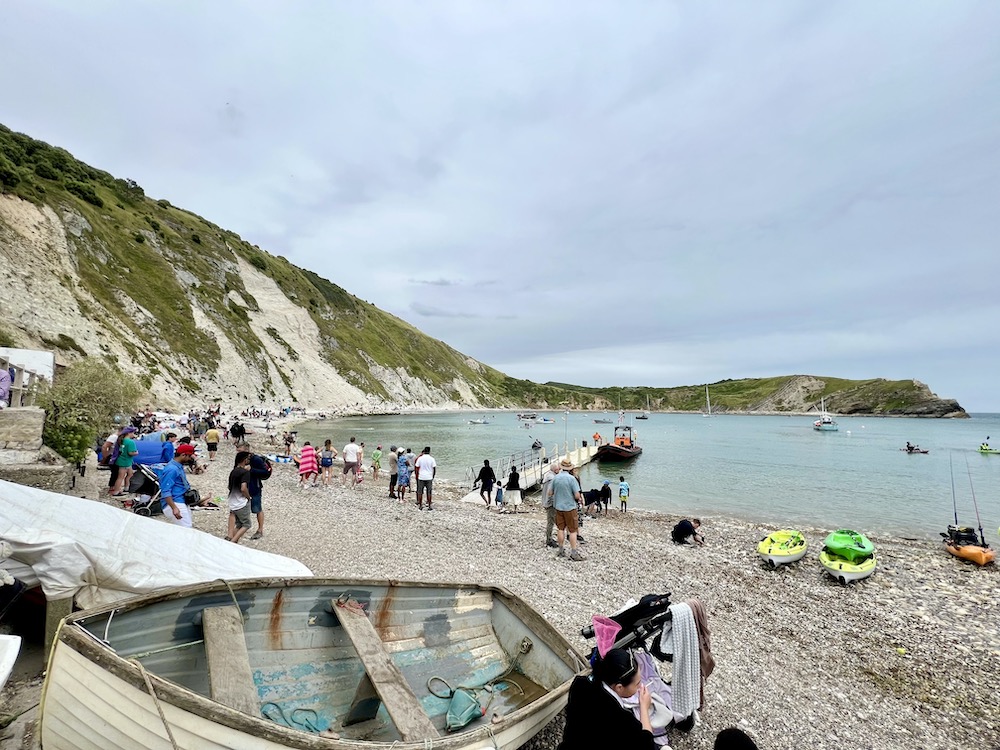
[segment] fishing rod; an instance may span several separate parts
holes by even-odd
[[[951,485],[953,500],[953,506],[955,525],[956,529],[959,525],[957,513],[957,506],[955,484],[953,468],[953,454],[949,453],[949,462],[951,477]]]
[[[985,541],[985,538],[976,500],[975,493],[972,481],[971,470],[968,463],[968,458],[966,457],[967,470],[970,482],[970,488],[972,491],[972,497],[977,519],[978,526],[980,534],[980,538],[981,544],[984,548],[988,546]]]

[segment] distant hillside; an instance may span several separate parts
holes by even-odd
[[[136,182],[118,178],[76,160],[70,153],[0,126],[0,300],[0,345],[53,349],[63,361],[97,355],[138,376],[160,402],[178,407],[206,400],[283,404],[366,412],[410,408],[501,407],[643,409],[648,396],[655,410],[699,411],[704,401],[704,386],[673,388],[588,388],[515,379],[466,356],[321,277],[269,253],[193,213],[147,196]],[[723,411],[808,411],[824,395],[829,409],[841,413],[918,414],[929,416],[965,416],[957,402],[941,400],[916,381],[849,381],[796,376],[761,380],[724,381],[711,386],[714,407]]]

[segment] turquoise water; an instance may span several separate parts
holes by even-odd
[[[995,545],[1000,521],[1000,455],[981,455],[976,449],[989,434],[1000,447],[1000,414],[978,415],[966,420],[884,419],[865,417],[838,417],[840,432],[814,432],[811,417],[662,414],[652,414],[649,420],[634,422],[644,454],[630,464],[590,464],[580,471],[584,489],[599,487],[604,477],[615,482],[623,474],[633,490],[630,506],[676,514],[709,516],[718,513],[774,524],[853,528],[870,533],[933,537],[953,520],[950,464],[952,460],[960,523],[977,526],[971,497],[974,489],[988,543]],[[614,425],[595,425],[592,419],[609,415],[582,413],[538,412],[557,421],[523,430],[513,413],[486,414],[490,425],[471,425],[467,422],[484,414],[448,412],[416,415],[348,418],[300,424],[298,442],[332,440],[339,451],[352,434],[366,443],[368,456],[377,443],[404,445],[418,451],[430,444],[439,467],[439,476],[457,482],[465,481],[470,468],[531,447],[532,438],[541,439],[549,452],[565,441],[590,440],[595,430],[610,436]],[[909,455],[899,450],[908,440],[930,450],[928,455]]]

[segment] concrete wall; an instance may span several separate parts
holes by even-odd
[[[74,467],[49,448],[42,446],[42,431],[44,420],[44,411],[37,407],[0,409],[0,479],[63,494],[73,494],[74,480],[78,475]]]

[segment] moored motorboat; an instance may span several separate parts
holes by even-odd
[[[821,399],[821,415],[813,424],[813,429],[819,431],[838,431],[839,429],[838,425],[831,415],[826,412],[825,405],[825,399]]]
[[[528,741],[564,707],[572,679],[586,670],[582,657],[545,619],[505,589],[482,585],[351,580],[270,578],[211,582],[161,592],[70,615],[61,626],[46,675],[40,715],[41,741],[45,750],[113,750],[140,747],[155,750],[245,748],[259,749],[343,750],[434,747],[449,750],[516,748]]]
[[[594,420],[593,418],[593,423],[598,424],[612,424],[614,420],[602,418],[595,418]]]
[[[860,533],[849,529],[840,529],[829,534],[824,541],[824,548],[833,554],[852,562],[863,560],[873,554],[875,550],[873,543]]]
[[[868,578],[875,572],[877,565],[877,560],[874,554],[862,560],[852,561],[824,549],[820,552],[819,559],[822,566],[826,573],[839,582],[845,584]]]
[[[773,532],[764,537],[757,545],[758,556],[773,567],[792,563],[802,559],[806,554],[808,547],[808,543],[804,536],[798,531],[785,529]]]
[[[554,424],[555,420],[551,418],[545,417],[541,417],[536,420],[536,424]]]

